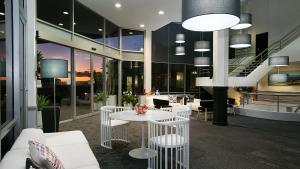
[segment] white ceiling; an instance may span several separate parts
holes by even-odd
[[[181,22],[181,0],[78,0],[82,3],[102,16],[122,27],[127,28],[141,29],[150,30],[155,30],[171,22]],[[118,9],[115,6],[116,1],[122,4],[122,7]],[[164,15],[159,15],[157,11],[162,10],[164,11]],[[140,28],[140,24],[144,24],[145,26],[144,28]]]

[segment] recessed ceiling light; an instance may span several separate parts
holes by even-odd
[[[63,14],[68,15],[69,13],[70,12],[64,11]]]
[[[132,33],[134,32],[129,32],[130,35],[134,34]]]
[[[97,30],[101,32],[103,30],[100,28]]]
[[[6,13],[0,12],[0,15],[4,16],[5,14]]]
[[[115,3],[115,7],[117,8],[121,8],[123,6],[119,3]]]
[[[57,24],[60,26],[63,26],[63,24],[61,23]]]
[[[163,15],[164,13],[163,9],[162,11],[161,9],[158,13],[159,15]]]
[[[140,25],[141,29],[142,28],[146,26],[143,24]]]

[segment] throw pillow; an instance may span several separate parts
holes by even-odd
[[[30,140],[29,142],[28,140],[30,154],[32,161],[41,168],[52,169],[64,169],[62,163],[53,151],[48,147],[47,146],[35,141]]]
[[[177,96],[175,95],[169,95],[169,102],[172,103],[177,103]]]

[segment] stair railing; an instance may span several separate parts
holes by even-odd
[[[273,54],[279,51],[288,45],[300,36],[300,25],[299,25],[296,27],[284,36],[279,40],[273,43],[266,49],[259,53],[250,63],[242,65],[238,63],[246,57],[250,57],[254,53],[250,53],[250,52],[246,54],[242,57],[242,53],[243,54],[245,50],[241,50],[237,53],[236,57],[237,56],[240,58],[233,62],[235,64],[230,64],[229,67],[229,69],[231,73],[232,74],[240,72],[247,76],[249,74],[256,68],[260,65]]]

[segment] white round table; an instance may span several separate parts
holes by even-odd
[[[146,159],[151,156],[154,155],[155,155],[155,153],[151,153],[151,151],[145,147],[145,141],[144,126],[145,122],[149,121],[150,120],[162,120],[171,118],[176,117],[176,113],[172,112],[168,112],[159,110],[148,110],[146,114],[142,115],[137,115],[137,113],[133,110],[131,111],[122,111],[110,114],[110,118],[118,120],[133,121],[138,122],[142,122],[141,124],[142,138],[141,143],[141,147],[136,149],[131,150],[129,153],[130,156],[134,158],[141,159]]]

